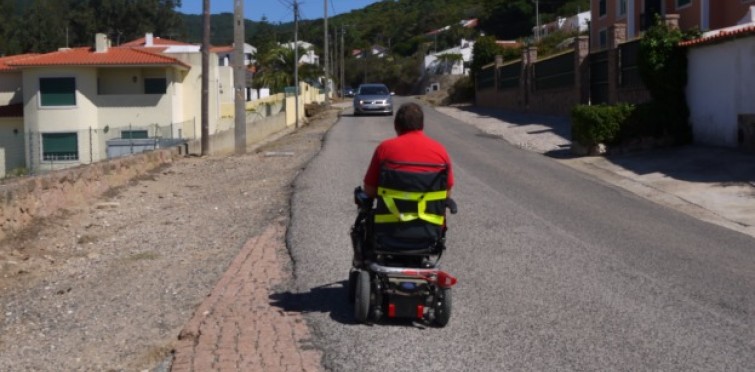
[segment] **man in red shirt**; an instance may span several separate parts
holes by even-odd
[[[386,161],[402,163],[444,164],[448,166],[447,184],[448,190],[448,197],[450,197],[450,191],[454,183],[450,157],[443,145],[425,135],[423,131],[424,125],[424,116],[421,107],[415,103],[405,103],[397,110],[393,126],[398,136],[382,142],[375,150],[364,180],[364,192],[372,198],[376,197],[380,171],[381,167]],[[422,172],[435,170],[433,168],[418,165],[400,165],[400,170],[410,172]]]

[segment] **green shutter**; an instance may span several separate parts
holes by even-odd
[[[76,106],[76,83],[75,78],[40,78],[41,106]]]
[[[78,160],[78,138],[77,133],[73,133],[42,133],[43,160]]]

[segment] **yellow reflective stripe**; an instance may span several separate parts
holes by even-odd
[[[418,192],[410,192],[378,187],[377,193],[382,199],[388,210],[391,214],[375,215],[375,223],[384,223],[407,222],[419,219],[438,225],[442,225],[444,221],[444,216],[428,213],[426,214],[427,202],[443,200],[447,199],[447,190],[427,192],[428,193]],[[395,203],[394,199],[418,202],[418,213],[400,213]]]
[[[413,220],[420,219],[438,225],[442,225],[444,221],[444,216],[426,213],[421,216],[417,214],[409,213],[405,213],[399,216],[395,216],[391,214],[383,214],[374,216],[374,223],[389,223],[408,222]]]
[[[390,223],[403,222],[407,222],[418,219],[420,217],[416,214],[401,214],[398,216],[392,215],[394,214],[389,214],[375,215],[375,223]]]
[[[414,201],[418,201],[422,199],[429,201],[433,201],[442,200],[447,198],[447,190],[436,191],[426,192],[427,193],[419,192],[410,192],[378,187],[378,195],[385,198],[390,198],[402,200]]]

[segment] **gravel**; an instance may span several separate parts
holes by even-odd
[[[163,369],[180,331],[246,241],[262,232],[268,223],[280,217],[288,218],[291,185],[295,177],[320,148],[323,135],[337,119],[337,109],[319,113],[305,128],[278,137],[241,156],[213,157],[190,157],[132,180],[127,186],[111,190],[100,198],[75,209],[61,211],[57,216],[39,221],[32,227],[0,242],[0,369],[7,371],[86,370],[109,371]]]

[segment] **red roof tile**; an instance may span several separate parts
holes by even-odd
[[[23,117],[23,104],[19,103],[20,104],[13,104],[4,106],[0,106],[0,117],[6,117],[4,118],[13,117]]]
[[[45,54],[9,62],[8,65],[12,67],[62,66],[104,66],[159,65],[177,65],[190,67],[176,59],[141,49],[131,48],[110,48],[105,52],[98,53],[89,48],[75,48]]]
[[[213,53],[230,53],[234,51],[234,47],[232,46],[219,46],[215,47],[211,47],[210,50]]]
[[[8,65],[9,62],[16,61],[21,59],[30,57],[37,56],[37,54],[23,54],[21,55],[17,55],[4,57],[0,57],[0,72],[6,71],[10,71],[15,70],[15,68],[11,66]]]
[[[730,30],[722,30],[715,34],[707,37],[702,37],[697,39],[685,41],[678,44],[681,46],[697,46],[706,44],[710,44],[723,41],[734,39],[738,37],[746,36],[755,34],[755,26],[746,26],[748,27],[737,28]]]

